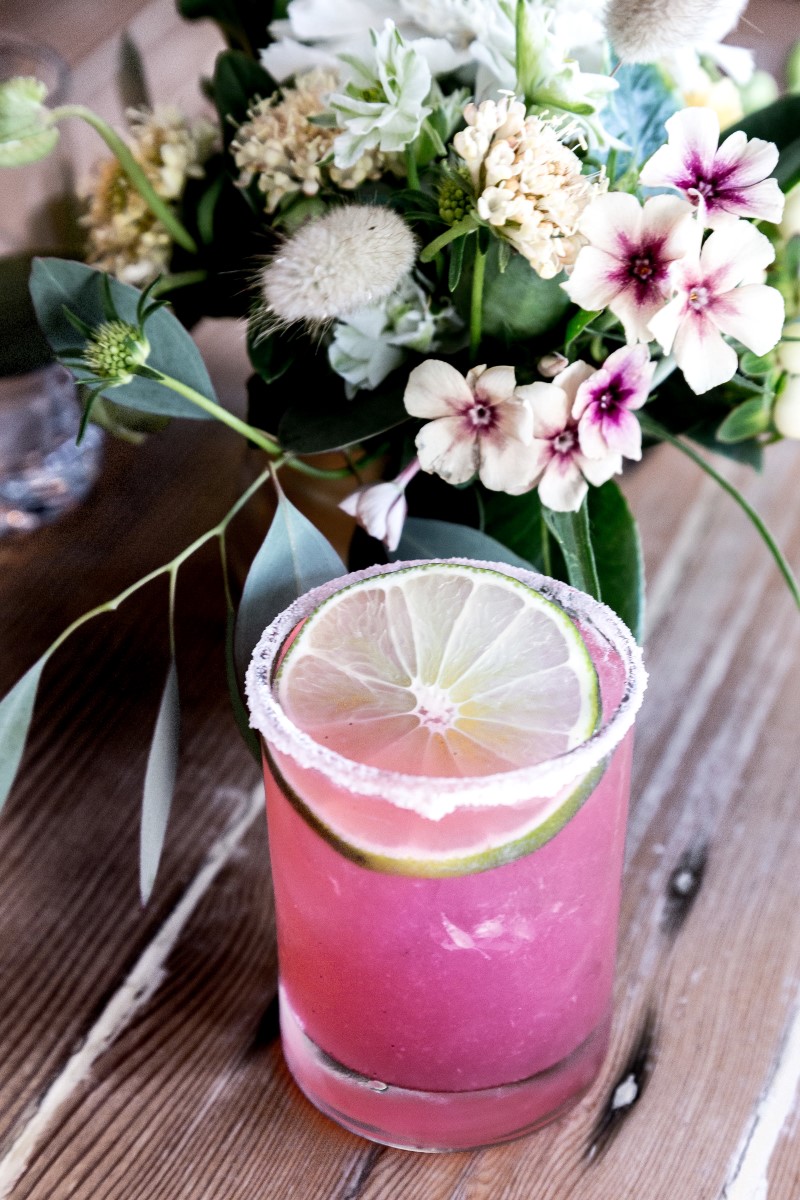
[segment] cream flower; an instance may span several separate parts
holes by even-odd
[[[328,98],[340,81],[335,70],[316,69],[299,76],[293,88],[285,88],[280,99],[273,97],[255,102],[230,147],[240,171],[239,185],[246,188],[256,177],[259,190],[265,194],[265,211],[273,213],[285,196],[300,193],[307,196],[314,196],[324,184],[348,190],[354,189],[367,179],[380,178],[384,157],[377,151],[367,151],[346,169],[337,168],[330,160],[335,140],[341,130],[312,123],[310,119],[325,112]]]
[[[416,445],[421,467],[425,472],[437,474],[451,484],[465,483],[477,474],[486,488],[515,495],[529,490],[534,481],[530,451],[533,424],[530,409],[517,397],[514,372],[511,366],[475,367],[464,377],[448,363],[438,360],[427,360],[411,372],[403,401],[410,415],[430,419],[417,434]]]
[[[372,537],[383,542],[389,554],[397,548],[407,514],[407,503],[405,497],[405,488],[420,469],[419,459],[415,458],[399,473],[395,480],[362,486],[339,503],[339,507],[350,516],[354,517],[359,525]]]
[[[88,229],[86,261],[135,286],[144,286],[169,268],[173,242],[168,232],[130,183],[116,159],[109,159],[97,168],[89,197],[89,209],[80,221]],[[174,107],[158,107],[151,113],[129,112],[131,124],[130,147],[134,157],[144,170],[156,193],[165,200],[176,202],[182,197],[187,180],[203,176],[203,164],[214,144],[215,132],[210,123],[202,120],[191,125]]]
[[[561,141],[575,131],[572,125],[546,120],[538,116],[526,116],[525,104],[507,97],[497,101],[484,101],[480,106],[468,105],[464,114],[468,127],[454,136],[453,145],[466,164],[476,193],[478,214],[521,254],[542,278],[552,278],[573,263],[585,242],[578,225],[589,202],[606,188],[605,179],[591,180],[582,174],[580,158]]]

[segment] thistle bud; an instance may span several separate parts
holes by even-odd
[[[47,86],[36,78],[19,76],[0,84],[0,167],[20,166],[35,162],[47,156],[54,149],[59,137],[59,132],[51,123],[51,115],[44,102],[47,95]]]
[[[620,59],[626,62],[652,62],[673,52],[720,41],[735,25],[748,0],[670,0],[669,4],[661,0],[610,0],[605,16],[606,30],[613,47]]]
[[[137,368],[144,365],[150,353],[150,344],[140,329],[120,320],[113,320],[99,325],[85,346],[83,357],[85,366],[93,372],[98,379],[106,381],[109,387],[122,386],[131,382]]]

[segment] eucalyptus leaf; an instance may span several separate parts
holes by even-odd
[[[734,409],[725,419],[716,431],[716,436],[719,441],[728,444],[734,444],[743,442],[764,432],[769,428],[771,419],[770,406],[763,397],[746,401]]]
[[[557,280],[543,280],[520,254],[513,253],[504,270],[500,270],[500,254],[498,239],[493,238],[487,259],[483,296],[483,334],[507,342],[535,337],[549,331],[560,321],[570,304],[568,296]]]
[[[530,569],[531,563],[513,552],[497,540],[482,532],[468,526],[425,518],[407,518],[397,550],[390,557],[395,560],[462,557],[482,561],[506,563],[513,566]]]
[[[599,487],[591,487],[587,498],[591,536],[603,602],[610,606],[629,627],[637,641],[641,641],[643,636],[645,595],[643,558],[638,528],[620,488],[613,479]]]
[[[4,805],[15,779],[23,753],[31,722],[39,680],[48,657],[46,653],[23,675],[0,702],[0,810]]]
[[[276,615],[308,590],[346,573],[346,568],[336,552],[324,536],[280,491],[277,509],[269,530],[251,565],[245,583],[239,606],[234,639],[235,662],[239,678],[243,680],[254,649],[266,627]]]
[[[82,263],[54,258],[35,258],[31,275],[30,290],[39,323],[57,356],[77,345],[81,338],[63,311],[68,308],[83,324],[94,328],[105,321],[103,302],[102,280],[108,277],[111,296],[121,319],[132,324],[136,323],[136,311],[141,293],[136,289]],[[216,400],[214,389],[198,349],[188,332],[167,308],[161,307],[149,318],[145,332],[152,346],[147,365],[169,375],[212,400]],[[208,419],[206,413],[188,400],[150,379],[135,376],[129,384],[104,390],[114,403],[161,416]],[[72,370],[79,382],[92,376],[90,371],[80,368]]]
[[[664,123],[677,111],[679,104],[675,93],[659,67],[654,64],[624,64],[614,73],[618,88],[610,94],[603,112],[603,126],[611,134],[622,140],[629,150],[616,149],[616,168],[618,179],[632,167],[639,167],[664,143]]]
[[[354,445],[396,426],[409,419],[403,401],[403,391],[399,386],[393,385],[390,376],[377,391],[360,391],[352,401],[345,401],[342,390],[340,403],[336,402],[333,384],[328,373],[327,383],[315,392],[311,387],[308,394],[300,393],[302,400],[291,405],[285,412],[278,427],[278,438],[285,451],[298,454],[313,454]],[[291,385],[295,372],[289,371],[278,383],[283,386]],[[407,367],[402,378],[407,379],[408,371]]]
[[[140,893],[143,906],[149,899],[157,873],[173,798],[177,772],[180,724],[180,707],[176,666],[174,658],[170,664],[160,704],[147,762],[142,801],[140,841]]]

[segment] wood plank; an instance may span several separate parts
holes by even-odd
[[[275,1046],[251,1046],[274,985],[261,830],[253,828],[244,858],[209,891],[170,962],[167,980],[135,1022],[97,1063],[94,1076],[68,1099],[14,1196],[18,1200],[65,1194],[88,1198],[202,1196],[347,1196],[367,1200],[502,1197],[528,1200],[535,1183],[537,1200],[632,1195],[718,1200],[770,1073],[795,1000],[786,983],[800,974],[800,933],[796,924],[798,832],[792,810],[800,775],[796,762],[795,725],[800,679],[791,669],[800,648],[798,619],[761,546],[728,499],[720,494],[710,506],[707,524],[687,563],[686,577],[656,628],[648,654],[653,683],[638,735],[636,794],[667,765],[671,776],[638,831],[626,878],[614,1044],[603,1078],[573,1114],[524,1142],[483,1152],[431,1158],[371,1147],[330,1124],[297,1094]],[[747,482],[797,562],[800,557],[800,530],[781,500],[797,470],[797,447],[785,446],[774,452],[768,477]],[[626,1072],[650,1010],[655,1013],[653,1046],[641,1100],[600,1139],[600,1151],[589,1159],[600,1116]],[[674,488],[669,511],[660,493],[680,460],[659,451],[643,468],[638,487],[644,530],[675,528],[684,509],[682,491]],[[687,851],[707,842],[710,848],[703,884],[684,924],[675,929],[668,884]],[[775,1177],[770,1200],[793,1200],[791,1165]],[[715,685],[705,695],[701,682],[711,668]],[[680,768],[670,768],[675,744],[681,749]],[[690,737],[680,726],[685,711]]]

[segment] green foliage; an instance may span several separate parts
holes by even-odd
[[[265,628],[277,614],[310,589],[346,573],[346,568],[332,546],[308,519],[279,490],[278,507],[267,535],[252,563],[246,579],[236,621],[234,640],[235,658],[239,679],[243,679],[254,650]]]
[[[267,98],[275,92],[277,85],[271,75],[253,58],[238,50],[228,50],[219,54],[216,60],[212,87],[214,100],[219,116],[222,133],[227,147],[235,135],[237,127],[246,119],[248,110],[256,98]]]
[[[178,9],[182,17],[189,20],[208,18],[214,21],[219,27],[229,45],[253,55],[271,40],[266,29],[277,14],[275,0],[178,0]]]
[[[174,659],[170,663],[148,756],[142,799],[140,845],[140,893],[143,906],[147,903],[156,877],[172,803],[177,773],[180,724],[180,708],[176,665]]]
[[[42,671],[49,655],[49,651],[39,659],[18,681],[0,702],[0,808],[1,810],[11,789],[19,767],[30,727],[37,690]]]
[[[558,512],[543,506],[543,513],[546,524],[558,543],[565,560],[569,584],[598,599],[602,599],[590,529],[587,505],[585,501],[578,512]]]
[[[620,488],[613,479],[598,488],[591,487],[587,498],[590,533],[600,586],[601,597],[629,627],[637,641],[641,642],[644,630],[644,602],[645,592],[644,565],[638,528]]]
[[[485,336],[507,343],[539,337],[551,331],[560,322],[570,305],[569,298],[557,280],[543,280],[519,253],[513,254],[502,272],[498,239],[492,238],[486,262],[486,270],[483,294],[483,332]],[[467,299],[462,296],[460,300],[462,307]]]
[[[618,177],[624,174],[632,167],[640,167],[665,141],[664,123],[680,108],[676,95],[657,66],[650,64],[625,64],[616,71],[615,78],[619,86],[610,96],[607,106],[603,111],[603,124],[607,131],[629,146],[628,150],[616,149],[616,172]]]
[[[597,311],[578,310],[570,319],[567,328],[564,343],[565,351],[569,349],[585,328],[602,314]]]
[[[800,128],[800,95],[786,95],[761,110],[750,114],[726,131],[726,135],[735,130],[743,130],[749,139],[755,137],[774,142],[780,151],[779,161],[774,174],[783,190],[788,192],[800,179],[800,138],[797,133]]]
[[[88,338],[79,333],[64,313],[66,308],[92,330],[108,320],[104,302],[102,280],[107,278],[111,297],[122,320],[135,325],[141,292],[81,263],[53,258],[36,258],[29,286],[39,323],[57,357],[69,356],[69,351],[84,351]],[[214,389],[195,343],[176,317],[161,307],[147,322],[146,334],[152,347],[147,363],[148,367],[162,371],[214,401]],[[168,390],[153,379],[134,377],[131,382],[112,389],[114,403],[142,411],[170,417],[205,418],[206,414],[190,401]],[[73,371],[78,381],[93,378],[90,370],[79,368]]]
[[[410,559],[462,557],[480,561],[500,562],[523,568],[530,568],[531,563],[510,551],[506,546],[485,533],[465,525],[424,518],[407,518],[402,536],[396,551],[389,558],[394,561]]]
[[[769,429],[771,420],[771,406],[769,397],[765,395],[759,398],[754,398],[739,405],[728,415],[716,431],[716,437],[720,442],[728,444],[737,444],[756,437]]]

